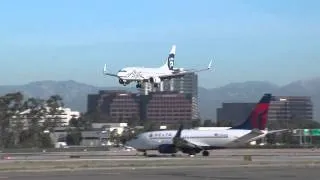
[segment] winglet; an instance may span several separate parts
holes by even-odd
[[[212,63],[213,60],[211,60],[208,66],[208,69],[211,69]]]
[[[104,64],[103,73],[104,74],[108,73],[107,72],[107,64]]]
[[[103,70],[103,74],[106,75],[115,77],[119,77],[117,75],[109,72],[108,73],[107,66],[105,63]]]

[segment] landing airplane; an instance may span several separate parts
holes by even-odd
[[[136,88],[141,88],[143,82],[148,82],[153,83],[154,87],[158,87],[161,82],[166,79],[169,79],[181,77],[189,73],[198,72],[207,70],[211,69],[212,59],[210,62],[207,68],[203,69],[195,70],[189,69],[191,70],[186,70],[182,68],[174,68],[174,60],[176,52],[176,45],[173,45],[170,52],[165,64],[158,68],[133,67],[126,67],[120,70],[115,74],[116,73],[109,73],[107,69],[107,65],[105,63],[103,71],[104,75],[115,77],[119,79],[119,83],[125,86],[131,83],[132,82],[137,82]]]
[[[155,131],[147,132],[138,135],[126,143],[126,145],[132,147],[141,152],[144,152],[144,155],[147,155],[147,150],[157,150],[161,153],[173,155],[179,151],[190,155],[191,156],[201,152],[203,156],[209,156],[209,150],[233,147],[244,145],[258,138],[265,136],[266,132],[265,130],[267,121],[267,116],[270,102],[272,98],[272,94],[265,94],[258,103],[248,117],[245,122],[237,126],[232,127],[228,129],[207,130],[183,129],[182,124],[178,130]]]

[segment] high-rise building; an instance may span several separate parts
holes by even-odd
[[[99,118],[97,121],[102,122],[130,122],[130,120],[136,120],[149,121],[157,124],[172,125],[176,125],[182,122],[182,123],[191,124],[192,116],[192,95],[190,94],[175,92],[168,91],[158,92],[151,92],[147,95],[143,95],[131,93],[123,91],[101,91],[96,95],[88,95],[88,113],[96,113]]]
[[[310,97],[304,96],[274,96],[274,99],[270,103],[268,115],[268,120],[272,121],[273,120],[285,120],[283,121],[292,120],[313,120],[313,105]],[[232,123],[233,125],[242,123],[249,115],[253,108],[255,107],[256,103],[223,103],[221,108],[217,108],[217,121],[227,121]]]
[[[313,104],[311,98],[312,97],[304,96],[275,96],[276,101],[272,101],[270,105],[270,107],[268,115],[268,119],[271,120],[293,120],[291,119],[298,120],[313,120]]]
[[[161,83],[159,87],[155,88],[149,83],[145,83],[143,87],[140,90],[140,94],[143,95],[147,95],[151,92],[168,92],[166,91],[177,92],[187,94],[191,94],[192,98],[192,119],[198,119],[200,118],[198,104],[198,75],[195,73],[189,73],[180,78],[174,78],[170,80],[165,80]]]
[[[162,92],[152,92],[148,95],[141,95],[141,107],[142,111],[141,118],[145,121],[149,121],[153,122],[157,124],[170,125],[176,125],[181,122],[186,123],[190,123],[192,118],[192,98],[191,94],[187,94],[167,91]]]
[[[231,123],[232,125],[236,125],[240,124],[246,120],[250,113],[253,109],[255,107],[256,103],[222,103],[222,107],[221,108],[217,108],[217,121],[222,123],[222,122],[226,121]]]
[[[100,91],[99,94],[92,94],[88,95],[88,100],[87,109],[88,113],[96,112],[99,116],[99,121],[106,122],[127,122],[134,119],[140,119],[140,99],[138,94],[128,92],[124,91],[112,91]]]

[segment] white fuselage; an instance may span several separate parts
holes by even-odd
[[[181,132],[181,138],[199,143],[202,143],[208,145],[213,148],[219,148],[228,147],[230,143],[234,141],[240,137],[245,135],[251,132],[251,130],[240,130],[236,129],[228,130],[227,129],[223,130],[217,130],[213,131],[201,130],[188,129]],[[126,143],[127,145],[139,150],[154,150],[158,148],[162,144],[173,144],[173,138],[178,130],[168,130],[166,131],[155,131],[143,133],[131,140]],[[244,142],[244,144],[248,142]]]
[[[163,67],[157,68],[152,68],[134,67],[126,67],[128,68],[124,68],[119,71],[118,70],[117,76],[123,80],[131,81],[148,79],[152,77],[158,77],[162,75],[168,75],[173,73],[173,71],[166,68],[161,68]]]

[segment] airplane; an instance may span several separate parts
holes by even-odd
[[[201,152],[202,152],[202,156],[209,156],[209,150],[242,146],[250,142],[255,139],[263,137],[267,132],[265,131],[267,120],[267,116],[270,102],[273,96],[270,94],[264,94],[264,95],[245,121],[241,124],[228,129],[206,130],[186,129],[184,131],[182,123],[178,130],[152,131],[139,134],[132,139],[126,142],[126,145],[134,148],[138,151],[143,152],[145,157],[147,154],[147,150],[156,150],[162,154],[171,154],[174,156],[178,151],[193,156]]]
[[[131,83],[132,82],[137,82],[136,87],[137,88],[141,88],[143,82],[148,82],[152,83],[154,87],[158,87],[163,80],[175,78],[182,77],[186,74],[190,73],[203,71],[211,69],[212,59],[210,62],[207,68],[198,70],[179,68],[174,68],[174,60],[176,52],[176,45],[172,45],[171,51],[170,52],[165,63],[165,64],[160,67],[156,68],[134,67],[126,67],[120,70],[116,73],[112,73],[108,72],[106,63],[103,69],[103,74],[108,76],[115,77],[119,79],[119,83],[125,86]]]

